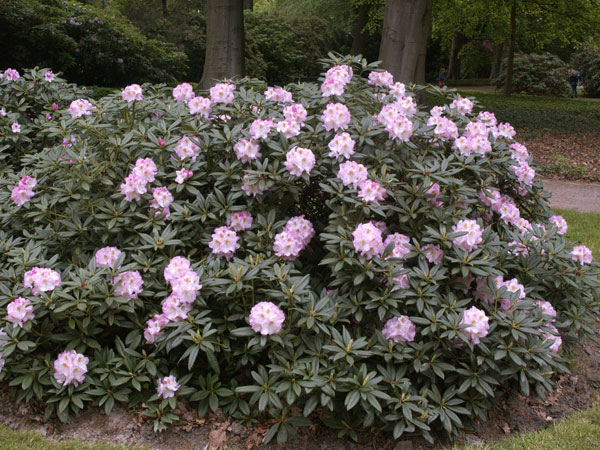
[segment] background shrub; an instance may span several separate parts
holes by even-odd
[[[358,59],[330,59],[329,64],[348,62],[356,71],[340,96],[323,97],[317,83],[289,84],[293,100],[308,110],[299,133],[286,136],[273,128],[267,138],[255,139],[262,156],[245,162],[238,154],[256,118],[284,121],[284,104],[266,98],[264,82],[243,79],[235,88],[233,102],[214,103],[208,120],[173,99],[171,88],[143,84],[143,99],[127,104],[118,92],[92,103],[90,114],[75,118],[65,110],[44,124],[43,132],[58,139],[23,156],[0,177],[0,306],[5,307],[21,296],[31,301],[33,317],[21,326],[5,321],[2,377],[20,400],[41,399],[47,404],[47,416],[56,413],[62,419],[92,403],[110,411],[116,401],[140,408],[161,429],[178,418],[172,411],[183,397],[203,415],[219,409],[239,420],[251,422],[263,416],[275,420],[266,437],[282,440],[315,417],[353,439],[361,427],[385,428],[396,436],[417,431],[431,440],[431,430],[444,430],[451,435],[484,415],[505,388],[542,395],[552,389],[553,375],[567,371],[558,343],[593,335],[599,292],[598,264],[574,262],[570,244],[549,221],[551,214],[540,182],[531,178],[526,150],[515,156],[511,128],[505,124],[486,126],[488,154],[464,156],[452,146],[477,117],[465,99],[433,111],[446,121],[425,111],[410,111],[415,93],[373,86],[363,76],[375,68]],[[345,130],[356,143],[350,160],[364,165],[367,177],[385,191],[386,199],[370,201],[361,186],[344,185],[339,170],[345,159],[332,157],[329,145],[336,135],[321,117],[331,103],[344,103],[352,116],[334,115],[333,120],[349,120]],[[183,319],[162,323],[156,342],[147,342],[148,322],[160,313],[172,291],[164,271],[176,256],[187,258],[202,287]],[[309,220],[315,232],[295,260],[279,258],[274,244],[292,216]],[[227,258],[215,252],[214,233],[223,232],[233,212],[248,211],[253,220],[250,227],[237,233],[239,247]],[[285,315],[282,328],[277,334],[259,335],[251,327],[250,310],[262,302],[273,302]],[[408,247],[385,245],[368,254],[357,250],[356,231],[369,228],[406,235]],[[79,384],[59,384],[55,362],[72,349],[89,359]],[[136,201],[125,201],[121,185],[146,178],[129,176],[143,158],[150,158],[158,169]],[[61,274],[61,286],[34,293],[23,277],[35,267],[51,268]],[[295,176],[289,159],[295,147],[311,149],[315,157],[314,167]],[[34,198],[18,207],[11,199],[11,190],[27,176],[37,178]],[[475,307],[489,318],[489,328],[474,340],[463,320]],[[470,251],[463,248],[466,234],[454,228],[465,219],[481,228],[481,240]],[[98,249],[115,246],[123,252],[110,268],[95,262]],[[493,190],[516,209],[525,223],[488,204]],[[173,375],[180,387],[171,397],[158,398],[157,383]],[[175,200],[165,209],[157,210],[152,188],[167,188]],[[386,338],[392,318],[412,324],[397,341]],[[404,111],[385,126],[380,110],[393,102]],[[115,281],[125,272],[138,271],[144,286]],[[184,135],[199,147],[192,157],[180,158]],[[413,128],[411,137],[393,138],[394,124]],[[9,121],[3,121],[0,145],[11,139]],[[538,304],[545,300],[558,312],[554,321]],[[193,174],[180,184],[176,179],[183,167]],[[32,80],[25,86],[32,97],[39,95]],[[246,195],[250,186],[262,194]],[[513,284],[498,284],[499,276]],[[135,294],[123,296],[125,287]],[[311,158],[295,161],[301,166]]]
[[[514,59],[513,88],[513,92],[537,95],[564,96],[568,91],[568,65],[556,56],[548,53],[542,54],[530,54],[516,53]],[[506,58],[502,64],[500,74],[495,84],[500,88],[504,85],[506,74]]]
[[[586,96],[595,98],[600,97],[600,55],[596,50],[585,48],[576,53],[573,59],[573,65],[578,70],[583,81],[584,92]]]
[[[35,0],[9,0],[0,4],[0,40],[15,43],[0,54],[0,67],[25,67],[37,65],[61,69],[68,79],[77,83],[104,86],[120,86],[134,82],[172,82],[183,77],[186,69],[186,57],[173,46],[155,39],[147,39],[125,18],[115,11],[102,9],[72,1],[62,0],[39,1]]]

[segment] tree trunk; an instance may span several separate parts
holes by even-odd
[[[364,32],[364,28],[368,22],[369,16],[369,5],[365,3],[359,5],[357,12],[358,16],[353,28],[353,39],[350,54],[355,55],[363,54],[365,50],[367,37]]]
[[[243,0],[207,0],[206,15],[207,29],[206,54],[202,78],[199,85],[203,89],[211,87],[219,80],[240,76],[244,76],[244,35],[243,12]]]
[[[504,90],[504,96],[510,96],[512,89],[513,68],[515,47],[516,27],[516,18],[517,0],[513,0],[512,3],[510,15],[510,36],[507,60],[506,76]]]
[[[253,8],[254,0],[243,0],[243,9],[246,10],[253,10]]]
[[[464,44],[465,38],[461,33],[457,32],[454,36],[452,42],[448,68],[448,79],[458,79],[460,75],[459,74],[459,66],[458,55],[461,49]]]
[[[167,1],[168,0],[161,0],[162,8],[163,17],[165,18],[168,16]]]
[[[382,62],[382,67],[392,73],[396,81],[424,84],[425,80],[425,62],[427,42],[430,33],[431,23],[432,0],[387,0],[385,5],[382,35],[379,57]]]
[[[504,50],[504,43],[500,43],[495,47],[493,56],[492,67],[490,72],[489,79],[494,79],[498,77],[502,61]]]

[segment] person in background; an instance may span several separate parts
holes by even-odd
[[[438,78],[438,83],[439,87],[443,87],[446,85],[447,75],[445,69],[445,67],[441,67]]]
[[[570,72],[569,83],[571,87],[571,91],[569,97],[572,98],[577,98],[577,87],[580,79],[579,75],[575,70],[571,70]]]

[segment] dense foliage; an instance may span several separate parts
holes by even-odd
[[[0,56],[0,67],[24,67],[40,65],[61,69],[69,80],[79,83],[106,86],[120,86],[133,82],[169,82],[182,78],[186,67],[186,57],[173,46],[159,40],[146,38],[126,19],[114,10],[106,10],[68,0],[8,0],[0,4],[0,41],[12,45],[6,45]]]
[[[530,54],[516,53],[514,59],[514,65],[512,91],[516,93],[525,93],[537,95],[564,96],[568,91],[568,65],[556,56],[548,53],[542,54]],[[506,76],[506,60],[504,60],[501,69],[500,74],[496,82],[498,87],[504,86]]]
[[[265,438],[282,440],[315,415],[353,439],[362,427],[386,428],[396,436],[416,431],[431,439],[431,432],[442,429],[451,434],[484,415],[505,388],[516,388],[523,394],[551,392],[553,376],[566,371],[561,343],[591,335],[598,303],[598,267],[585,247],[565,241],[566,224],[550,210],[526,149],[513,140],[515,130],[486,113],[475,114],[472,101],[429,87],[453,103],[427,111],[416,108],[414,92],[359,59],[332,59],[329,64],[351,64],[330,69],[321,86],[307,82],[275,90],[254,79],[215,86],[208,97],[197,97],[190,87],[128,86],[123,92],[92,102],[76,100],[36,126],[47,142],[22,142],[18,160],[4,166],[0,179],[0,304],[5,310],[2,378],[21,401],[37,397],[62,418],[91,404],[111,410],[115,401],[126,403],[152,417],[158,430],[177,419],[173,411],[181,397],[192,403],[201,415],[219,409],[247,423],[270,415],[275,421]],[[0,121],[0,149],[4,157],[15,149],[13,142],[32,125],[18,103],[37,103],[46,88],[43,71],[19,78],[5,70],[0,87],[10,101]],[[57,79],[53,80],[65,92],[76,92]]]
[[[582,79],[585,95],[589,97],[600,97],[600,52],[590,49],[584,48],[575,55],[573,62],[574,65],[579,72]]]

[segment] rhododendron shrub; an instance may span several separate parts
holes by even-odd
[[[564,372],[568,344],[592,334],[598,302],[598,266],[585,246],[566,239],[567,224],[550,210],[532,160],[509,124],[499,123],[473,99],[462,99],[450,91],[444,105],[430,110],[416,101],[415,87],[405,86],[359,59],[332,60],[322,83],[270,87],[252,80],[221,84],[212,93],[145,85],[125,96],[120,92],[91,104],[90,114],[70,114],[70,102],[62,103],[55,120],[44,123],[44,134],[74,136],[68,147],[60,142],[37,146],[0,183],[0,306],[4,307],[2,359],[6,361],[0,375],[22,400],[41,398],[61,418],[90,404],[110,410],[116,400],[141,409],[161,428],[177,419],[172,411],[183,398],[204,414],[219,409],[239,420],[276,420],[267,437],[281,439],[312,417],[355,437],[358,428],[385,428],[396,436],[417,431],[429,439],[432,431],[443,429],[450,434],[482,417],[506,388],[516,388],[524,395],[550,393],[555,375]],[[12,191],[26,175],[36,180],[34,194],[13,198]],[[444,93],[436,88],[426,88],[431,95]]]

